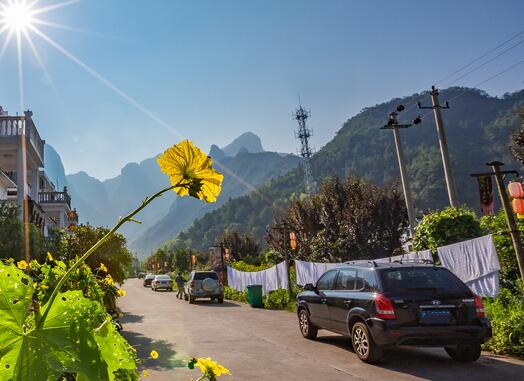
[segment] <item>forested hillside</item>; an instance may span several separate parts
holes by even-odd
[[[419,100],[428,105],[431,101],[427,95],[416,94],[364,109],[357,115],[346,121],[333,139],[322,148],[312,159],[313,175],[317,181],[332,175],[343,176],[354,174],[379,185],[399,177],[399,172],[392,132],[378,129],[384,124],[388,114],[400,104],[406,105],[407,111],[399,115],[399,122],[409,122],[419,114],[423,115],[423,123],[401,131],[401,133],[415,205],[419,217],[425,210],[443,208],[448,203],[436,129],[432,113],[410,106]],[[487,171],[485,162],[496,159],[505,162],[507,168],[519,168],[508,149],[511,133],[519,124],[515,109],[520,105],[524,105],[524,91],[506,95],[502,98],[492,97],[480,90],[454,87],[441,91],[441,104],[450,99],[450,108],[442,111],[450,152],[459,201],[478,210],[478,195],[477,185],[470,173]],[[285,203],[291,194],[303,192],[302,172],[298,168],[244,196],[228,202],[220,208],[195,221],[191,227],[179,236],[180,241],[195,249],[206,250],[226,227],[250,232],[263,241],[265,227],[272,222],[274,211],[278,212],[280,203]]]

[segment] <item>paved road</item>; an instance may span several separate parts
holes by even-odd
[[[221,377],[221,380],[262,380],[266,381],[297,380],[305,381],[366,380],[380,381],[409,380],[511,381],[524,379],[524,362],[491,356],[484,356],[474,364],[459,364],[454,362],[440,349],[399,348],[389,353],[380,365],[363,364],[352,351],[346,339],[321,330],[318,340],[310,341],[302,338],[298,329],[296,316],[290,312],[253,309],[248,306],[227,302],[221,305],[204,301],[193,305],[175,298],[175,293],[163,292],[152,292],[150,288],[142,288],[140,280],[130,279],[123,285],[128,294],[118,302],[126,315],[122,320],[124,324],[124,335],[137,349],[140,356],[145,359],[153,348],[161,354],[157,361],[149,360],[144,363],[150,374],[149,380],[187,380],[198,375],[197,371],[190,372],[184,368],[184,360],[192,356],[211,357],[218,360],[232,371],[233,377]]]

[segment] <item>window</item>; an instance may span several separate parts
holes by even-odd
[[[371,292],[372,291],[376,291],[378,287],[374,271],[367,269],[359,269],[357,278],[356,283],[356,289],[359,290]]]
[[[216,272],[195,272],[193,280],[203,280],[207,278],[209,278],[217,280],[218,278]]]
[[[454,275],[446,269],[435,267],[414,267],[410,268],[391,269],[385,270],[380,273],[384,290],[389,291],[395,290],[404,291],[430,290],[442,292],[456,292],[463,293],[469,291],[468,287]]]
[[[336,281],[335,288],[337,290],[355,290],[355,282],[357,273],[357,269],[344,269],[339,271],[339,274]]]
[[[317,285],[317,289],[320,290],[328,290],[332,289],[333,284],[337,273],[337,270],[331,270],[322,275],[320,279],[318,280]]]

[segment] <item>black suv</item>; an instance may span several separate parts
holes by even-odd
[[[324,273],[315,285],[307,284],[297,297],[299,326],[303,336],[313,340],[317,335],[318,329],[325,329],[351,337],[354,350],[361,360],[370,363],[379,362],[384,350],[397,345],[407,345],[443,347],[453,360],[464,362],[470,362],[478,359],[481,352],[481,345],[491,337],[491,324],[485,316],[481,298],[473,293],[466,285],[447,269],[437,266],[418,263],[376,263],[371,261],[348,263]]]

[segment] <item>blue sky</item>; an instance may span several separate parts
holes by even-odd
[[[252,131],[261,136],[265,149],[286,152],[296,152],[291,113],[297,105],[297,94],[312,112],[313,142],[318,149],[333,137],[344,121],[366,107],[397,97],[428,89],[431,84],[523,29],[524,1],[451,1],[427,2],[400,0],[395,1],[229,0],[186,1],[168,0],[86,0],[40,15],[42,19],[84,30],[80,32],[40,26],[41,30],[169,126],[159,124],[36,35],[32,35],[42,60],[49,71],[49,78],[45,77],[28,46],[24,43],[24,104],[31,109],[42,136],[60,152],[68,174],[82,170],[101,179],[115,176],[126,163],[152,156],[186,136],[206,150],[214,143],[223,146],[245,131]],[[15,45],[11,44],[0,63],[0,102],[13,114],[20,109]],[[524,58],[524,43],[456,84],[471,86]],[[524,88],[524,64],[482,86],[489,94],[498,95]],[[41,0],[38,6],[61,2]]]

